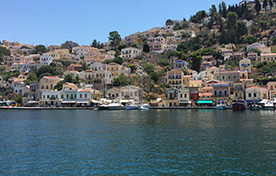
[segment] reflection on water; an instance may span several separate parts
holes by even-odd
[[[76,175],[84,174],[119,175],[143,174],[150,175],[185,175],[189,174],[198,175],[206,174],[223,175],[235,174],[240,175],[271,175],[276,174],[276,116],[274,111],[257,111],[235,112],[230,110],[224,111],[217,111],[209,110],[166,110],[144,111],[14,111],[0,111],[0,173],[5,175],[10,174],[30,175],[42,174],[47,175],[51,174]]]

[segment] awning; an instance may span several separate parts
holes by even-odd
[[[37,101],[29,101],[26,103],[31,104],[40,103]]]
[[[89,104],[89,101],[78,101],[75,103],[80,104]]]
[[[211,100],[200,100],[196,103],[201,104],[212,104],[214,102]]]
[[[76,103],[76,101],[62,101],[62,103],[69,103],[67,104],[72,103]]]
[[[179,103],[191,103],[191,101],[183,100],[179,100]]]
[[[0,101],[0,104],[4,104],[6,102]]]

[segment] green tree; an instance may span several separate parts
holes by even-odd
[[[38,80],[37,76],[35,72],[31,72],[30,74],[29,72],[27,79],[25,80],[25,84],[28,85],[33,82],[39,81]]]
[[[249,36],[245,37],[243,41],[245,42],[243,43],[250,44],[255,43],[257,40],[257,38],[251,35],[247,35]]]
[[[258,34],[259,30],[259,26],[254,24],[253,23],[250,27],[250,32],[253,36],[254,35]]]
[[[5,48],[0,46],[0,62],[4,60],[4,56],[8,56],[12,53],[9,52],[11,51]]]
[[[161,59],[158,64],[163,67],[171,65],[170,64],[168,60],[169,59],[164,59],[166,58],[162,59]]]
[[[245,35],[246,35],[248,30],[245,23],[241,21],[237,21],[236,26],[237,24],[236,34],[237,32],[237,41],[240,41],[240,38]]]
[[[255,2],[255,6],[254,7],[257,13],[257,15],[258,15],[261,9],[261,5],[259,1],[260,0],[258,0],[253,1]]]
[[[18,103],[22,103],[22,94],[20,92],[15,99],[16,102]]]
[[[63,86],[63,85],[65,82],[66,81],[62,80],[60,81],[55,85],[54,89],[58,90],[58,91],[62,90]]]
[[[136,70],[136,65],[132,63],[132,64],[127,65],[128,68],[131,68],[131,72],[134,73]]]
[[[154,72],[154,71],[149,74],[149,75],[154,82],[157,83],[160,77],[161,77],[161,73],[159,72]]]
[[[47,50],[45,46],[43,45],[36,45],[34,49],[33,54],[38,54],[42,55],[42,54],[47,52]]]
[[[149,63],[145,63],[143,66],[144,69],[148,74],[154,71],[154,65],[153,65]]]
[[[143,52],[147,53],[150,52],[150,49],[148,44],[146,42],[143,46]]]
[[[166,25],[165,23],[166,26],[173,25],[173,21],[171,19],[167,19],[169,20],[166,20]]]
[[[121,41],[121,37],[119,33],[117,32],[119,31],[112,31],[109,33],[109,37],[108,38],[111,43],[112,48],[113,47],[117,47],[120,43]]]
[[[98,43],[96,39],[94,39],[91,45],[92,47],[97,48],[98,47]]]
[[[78,46],[79,46],[78,43],[71,41],[66,41],[66,42],[61,44],[61,48],[63,49],[67,49],[71,52],[72,52],[72,48]]]
[[[129,84],[130,84],[128,77],[123,74],[120,75],[116,78],[114,79],[113,86],[125,86]]]
[[[113,59],[112,62],[116,63],[121,65],[123,62],[123,58],[119,57],[117,57]]]
[[[269,28],[269,22],[267,21],[261,21],[259,22],[261,31],[268,30]]]
[[[263,3],[263,8],[266,10],[268,4],[267,0],[264,0]]]

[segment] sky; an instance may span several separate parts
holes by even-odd
[[[162,27],[167,19],[174,19],[181,20],[184,18],[188,19],[198,11],[203,10],[208,11],[212,4],[218,5],[223,0],[214,0],[210,1],[206,0],[0,0],[0,40],[17,41],[22,43],[35,45],[42,44],[46,46],[53,45],[59,45],[67,40],[76,42],[81,45],[90,45],[94,39],[101,42],[107,42],[109,33],[114,30],[118,31],[122,38],[140,31],[148,30],[153,27]],[[225,0],[227,6],[238,3],[242,0]]]

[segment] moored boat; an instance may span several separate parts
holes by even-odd
[[[275,109],[274,105],[272,101],[267,101],[264,105],[264,110],[275,110]]]
[[[138,109],[138,106],[134,104],[129,103],[131,104],[126,104],[125,107],[126,110],[134,110]]]
[[[226,110],[226,103],[225,105],[224,101],[220,100],[222,101],[218,101],[216,106],[216,110]]]
[[[250,105],[249,108],[251,110],[259,110],[263,108],[259,105],[255,103],[254,103]]]
[[[102,105],[99,105],[97,109],[100,110],[108,110],[108,105],[104,104],[100,104]]]
[[[139,106],[138,104],[138,109],[141,110],[149,110],[150,107],[149,104],[140,104]]]
[[[234,100],[234,103],[232,105],[233,110],[240,111],[244,111],[245,109],[245,105],[243,100]]]
[[[108,110],[121,110],[125,107],[123,105],[117,102],[113,102],[108,105]]]

